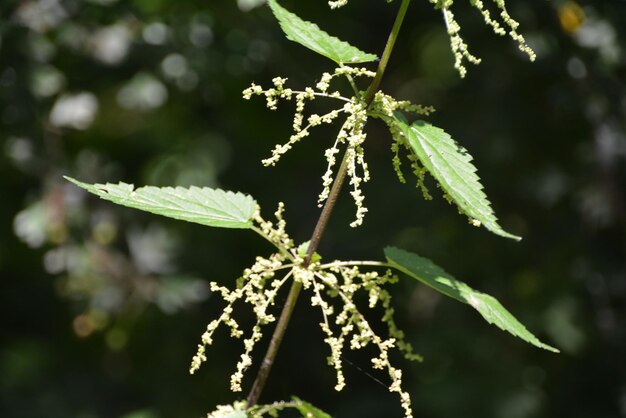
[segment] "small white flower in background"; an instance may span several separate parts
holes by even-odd
[[[162,82],[150,74],[146,73],[140,73],[135,76],[125,85],[121,88],[116,97],[118,104],[125,109],[130,110],[149,111],[160,107],[168,100],[168,90]]]
[[[30,139],[19,137],[9,137],[4,144],[5,154],[13,163],[20,167],[23,167],[31,161],[34,155],[33,144]]]
[[[150,24],[143,29],[142,36],[144,41],[149,44],[154,45],[160,45],[165,44],[170,34],[169,27],[161,22],[155,22]]]
[[[161,68],[165,76],[172,79],[175,79],[184,75],[188,70],[188,66],[187,59],[182,55],[177,53],[173,53],[166,56],[163,60],[161,64]]]
[[[127,232],[127,239],[129,250],[135,265],[140,273],[145,274],[170,274],[177,270],[173,260],[173,256],[176,240],[171,231],[156,224],[153,224],[144,229],[132,228]]]
[[[68,94],[62,95],[55,103],[50,113],[49,119],[51,124],[57,127],[67,127],[84,130],[90,127],[94,120],[98,109],[98,101],[95,95],[89,92],[82,92],[74,95]]]
[[[247,12],[265,3],[265,0],[237,0],[237,4],[240,10],[244,12]]]
[[[46,65],[44,66],[39,66],[35,68],[32,74],[30,83],[31,91],[37,96],[43,98],[53,96],[63,89],[66,83],[65,75],[51,65]]]
[[[112,65],[116,65],[122,62],[126,56],[130,47],[131,35],[129,28],[121,24],[111,25],[97,30],[91,38],[90,42],[92,48],[91,52],[94,58],[105,64]]]
[[[47,219],[44,207],[40,201],[19,212],[15,217],[13,223],[14,233],[31,248],[39,248],[45,244],[47,235],[46,231]]]
[[[25,1],[20,4],[14,16],[17,21],[35,32],[44,32],[57,26],[69,16],[59,0],[40,0],[38,1]]]
[[[200,22],[193,22],[189,29],[189,39],[193,45],[199,48],[203,48],[209,46],[213,42],[214,36],[213,32],[211,28],[208,24]]]

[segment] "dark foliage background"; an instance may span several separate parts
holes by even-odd
[[[204,327],[223,305],[207,291],[207,279],[232,284],[241,270],[270,249],[251,233],[208,229],[170,221],[92,199],[61,179],[62,174],[97,182],[221,187],[253,194],[269,214],[279,200],[285,200],[290,231],[297,240],[307,240],[319,212],[315,204],[325,163],[321,155],[335,131],[322,129],[299,145],[273,169],[262,168],[259,161],[290,134],[290,114],[269,112],[261,101],[243,102],[241,92],[252,81],[266,84],[276,75],[287,76],[294,85],[304,87],[332,68],[330,63],[285,39],[266,7],[245,10],[253,1],[95,0],[6,0],[0,3],[0,286],[0,417],[154,418],[197,417],[237,397],[228,392],[228,380],[240,351],[240,343],[219,337],[199,375],[188,376],[188,366]],[[484,62],[461,81],[455,73],[441,17],[423,0],[413,3],[383,86],[384,91],[438,108],[432,123],[443,127],[474,155],[482,180],[505,229],[524,236],[522,243],[511,242],[472,227],[439,197],[426,203],[418,191],[395,181],[385,131],[372,123],[366,153],[375,178],[365,187],[369,212],[363,228],[353,230],[347,226],[354,212],[348,196],[343,196],[320,250],[324,257],[381,258],[384,245],[398,245],[432,259],[462,280],[497,297],[541,338],[563,349],[560,356],[541,351],[486,325],[469,308],[441,298],[406,278],[395,287],[397,314],[425,363],[405,366],[416,417],[589,418],[626,417],[626,163],[626,1],[508,1],[539,58],[529,64],[510,41],[493,35],[469,5],[455,4],[467,41]],[[301,301],[263,398],[267,402],[299,395],[338,417],[400,416],[396,398],[369,375],[367,355],[346,352],[347,390],[335,394],[333,372],[325,367],[326,348],[321,341],[318,313]],[[349,6],[331,14],[324,1],[285,2],[286,7],[368,51],[381,51],[398,4],[353,0]]]

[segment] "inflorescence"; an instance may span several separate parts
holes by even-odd
[[[228,405],[219,405],[216,410],[208,414],[207,418],[231,418],[243,416],[251,418],[278,417],[279,413],[287,409],[296,409],[304,416],[312,418],[311,411],[316,409],[311,405],[301,400],[296,397],[292,397],[292,401],[281,401],[263,405],[255,405],[248,409],[246,401],[236,401],[232,404]]]
[[[352,351],[372,346],[377,352],[371,360],[373,369],[387,370],[390,380],[389,391],[398,393],[406,417],[412,417],[409,394],[402,389],[402,371],[391,364],[388,352],[395,347],[409,360],[421,360],[420,356],[414,354],[411,345],[405,341],[403,332],[396,326],[390,293],[384,287],[399,280],[389,269],[382,273],[378,271],[360,271],[365,265],[377,268],[388,267],[384,263],[347,261],[322,264],[321,257],[315,255],[307,266],[304,262],[307,245],[296,247],[285,231],[284,207],[281,202],[275,214],[278,222],[265,221],[256,213],[254,230],[274,245],[279,251],[266,258],[258,257],[252,268],[245,269],[234,290],[211,282],[211,287],[227,304],[219,318],[210,322],[191,364],[190,372],[194,373],[207,358],[205,350],[213,341],[213,334],[221,324],[229,328],[231,337],[240,338],[245,335],[233,314],[236,302],[246,302],[257,318],[248,337],[244,339],[244,351],[231,378],[231,391],[240,392],[244,372],[252,363],[251,355],[255,345],[263,337],[263,326],[276,321],[271,311],[279,291],[289,280],[296,280],[309,292],[311,305],[320,308],[322,319],[320,325],[330,349],[328,364],[335,370],[337,380],[335,390],[342,390],[345,385],[342,362],[342,352],[347,345]],[[387,337],[383,337],[374,331],[363,309],[359,307],[359,295],[363,295],[363,302],[371,312],[381,312],[380,320],[385,325]],[[233,404],[213,413],[208,417],[218,417],[238,406]]]
[[[491,27],[495,34],[502,36],[508,35],[518,44],[518,48],[527,55],[532,62],[536,59],[536,55],[532,49],[528,46],[524,37],[517,30],[519,26],[518,22],[510,16],[506,7],[505,0],[492,0],[498,9],[502,22],[499,22],[492,17],[490,10],[487,9],[482,0],[470,0],[470,4],[480,12],[483,17],[484,22]],[[467,70],[464,64],[464,60],[474,64],[479,64],[481,60],[469,52],[467,45],[460,35],[460,26],[451,10],[454,0],[428,0],[435,5],[435,8],[442,11],[448,34],[450,38],[451,47],[455,60],[454,66],[463,78],[466,74]]]
[[[364,68],[340,66],[332,73],[324,73],[314,88],[308,87],[301,91],[285,88],[286,78],[277,77],[272,80],[273,87],[265,89],[254,83],[243,92],[243,97],[248,100],[253,96],[264,96],[269,109],[276,110],[279,99],[295,100],[296,108],[293,120],[293,128],[294,132],[286,143],[277,145],[272,152],[272,156],[261,161],[266,166],[272,166],[298,142],[309,135],[312,128],[335,121],[339,116],[344,115],[345,119],[333,144],[324,153],[328,166],[322,177],[322,190],[318,198],[318,205],[322,205],[329,195],[331,186],[334,180],[337,156],[341,148],[345,148],[345,161],[352,191],[350,193],[355,203],[357,210],[355,219],[350,225],[354,227],[361,225],[367,210],[364,204],[364,197],[361,184],[370,181],[370,173],[365,158],[364,143],[366,139],[365,127],[368,117],[380,114],[390,115],[396,111],[402,111],[425,115],[432,112],[433,108],[413,104],[408,101],[399,101],[388,95],[378,92],[370,105],[366,102],[365,93],[357,88],[354,78],[361,77],[373,78],[375,73]],[[333,99],[343,102],[342,107],[321,115],[314,114],[304,117],[305,103],[321,97]],[[331,81],[340,76],[345,77],[354,93],[353,97],[345,97],[337,90],[330,90]]]
[[[470,4],[481,13],[485,24],[491,27],[494,33],[501,36],[509,35],[518,45],[519,49],[528,56],[531,61],[536,60],[536,54],[528,45],[523,35],[518,32],[519,22],[512,18],[507,9],[505,0],[492,0],[498,10],[501,21],[496,20],[492,15],[492,11],[487,8],[482,0],[470,0]],[[470,52],[467,44],[460,35],[461,28],[452,11],[454,0],[429,0],[429,2],[435,5],[435,9],[441,10],[450,40],[451,49],[454,56],[455,62],[454,66],[462,77],[466,76],[467,70],[464,63],[467,62],[474,64],[479,64],[482,60],[471,53]],[[344,6],[348,3],[348,0],[337,0],[335,1],[329,1],[329,6],[334,9]]]

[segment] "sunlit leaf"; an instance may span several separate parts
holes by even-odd
[[[430,260],[409,252],[393,247],[386,247],[385,254],[387,259],[391,266],[429,286],[441,293],[468,304],[477,310],[486,321],[537,347],[559,353],[557,349],[543,343],[527,329],[493,297],[475,290],[466,284],[457,280]]]
[[[252,220],[258,204],[251,196],[218,189],[193,187],[188,188],[178,187],[156,187],[148,186],[135,189],[133,185],[124,183],[114,184],[86,184],[65,176],[65,178],[82,188],[102,198],[118,204],[172,218],[214,227],[246,229],[252,227]]]
[[[378,59],[376,55],[364,52],[344,41],[330,35],[321,29],[315,24],[303,20],[296,15],[283,8],[276,0],[269,0],[268,3],[286,35],[288,39],[298,43],[338,63],[350,64],[351,63],[360,63],[374,61]]]
[[[468,216],[474,225],[482,225],[490,231],[498,235],[517,240],[521,238],[504,231],[499,224],[489,201],[484,192],[471,157],[464,148],[460,146],[443,130],[424,121],[417,121],[410,125],[401,117],[396,116],[394,122],[403,134],[410,148],[420,160],[422,164],[440,184],[443,190],[458,207],[461,212]]]

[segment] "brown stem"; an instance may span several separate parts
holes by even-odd
[[[315,252],[323,235],[329,219],[336,203],[340,191],[347,173],[348,151],[344,155],[329,195],[318,220],[312,235],[307,251],[306,257],[304,261],[304,265],[306,268],[309,264],[312,256]]]
[[[247,399],[247,406],[252,407],[257,403],[269,375],[301,290],[302,286],[301,282],[293,280],[290,291],[273,334],[268,348]],[[309,244],[303,267],[308,267],[312,257],[319,245],[345,179],[347,172],[348,153],[346,152],[343,158],[327,200],[318,219]],[[378,66],[376,75],[368,89],[367,102],[368,106],[373,100],[375,95],[378,90],[384,73],[408,7],[410,0],[403,0]]]
[[[289,293],[268,348],[253,385],[249,393],[247,400],[248,407],[254,406],[257,402],[260,396],[270,372],[289,322],[303,284],[299,281],[293,280]]]
[[[259,398],[272,367],[295,306],[303,284],[297,280],[293,280],[288,296],[271,339],[269,346],[247,399],[248,408],[255,405]],[[304,268],[309,265],[312,256],[319,243],[338,197],[340,191],[346,174],[347,160],[346,153],[339,169],[328,198],[324,206],[313,233],[303,265]]]

